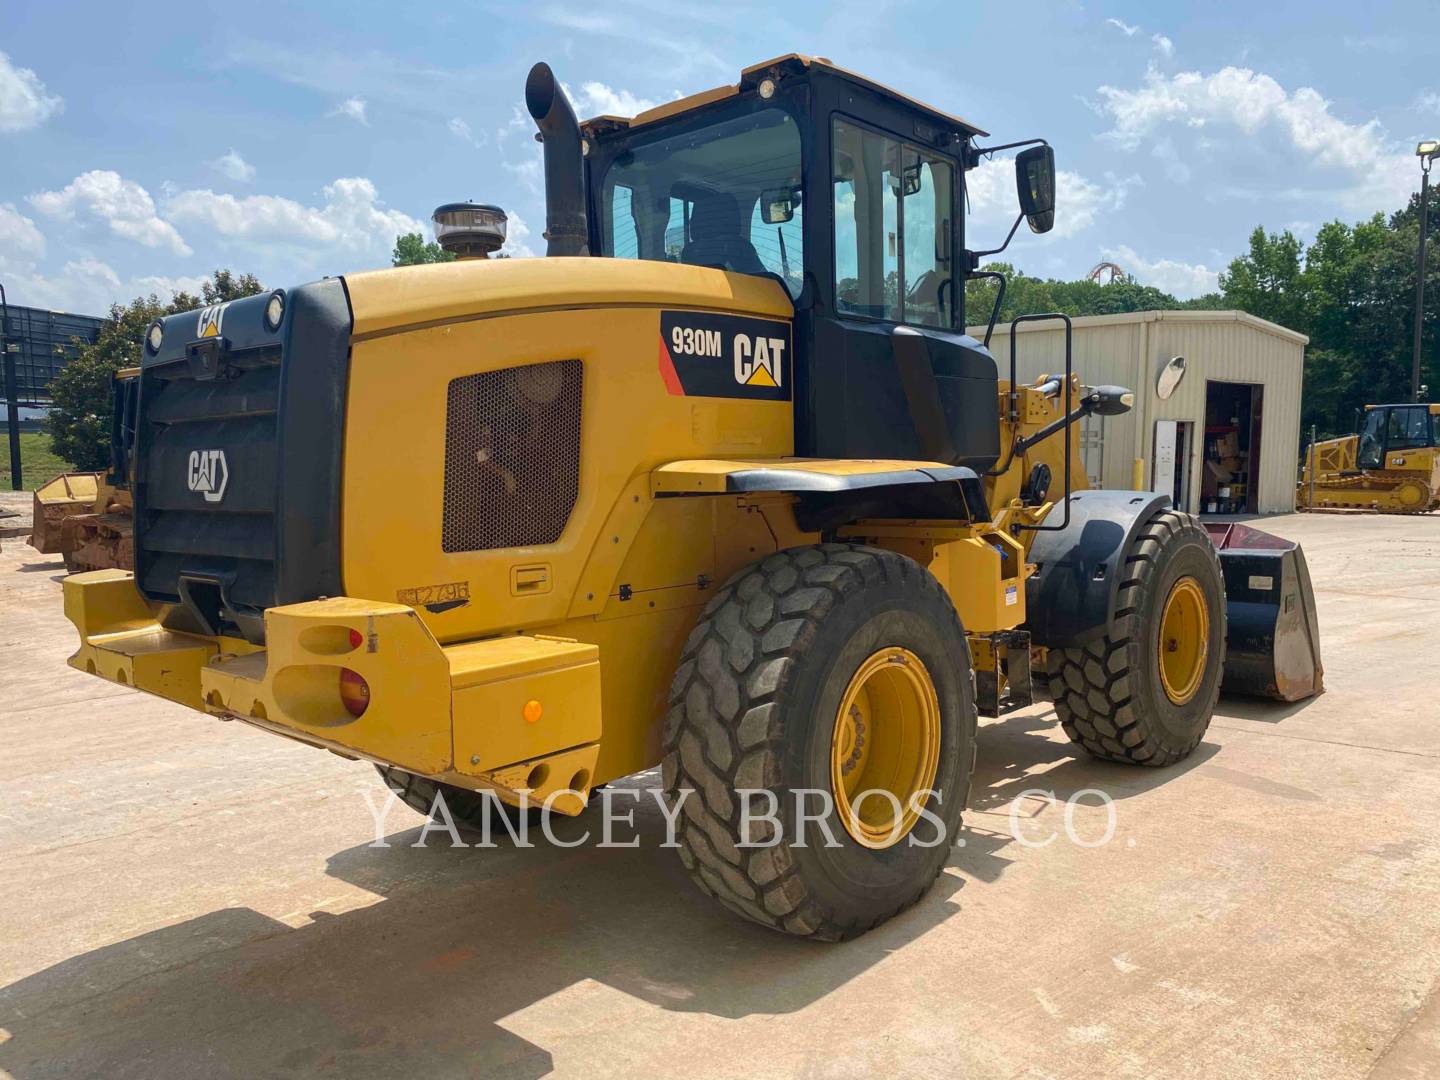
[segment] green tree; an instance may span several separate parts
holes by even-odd
[[[135,299],[126,305],[114,304],[94,343],[82,346],[76,358],[65,366],[50,385],[54,404],[46,422],[54,452],[82,471],[97,471],[108,466],[114,372],[140,364],[145,332],[157,318],[262,292],[263,285],[251,274],[237,275],[222,269],[202,283],[200,297],[183,292],[175,293],[167,304],[153,294]]]
[[[454,261],[456,257],[453,253],[444,251],[437,242],[431,241],[427,243],[421,233],[411,233],[397,236],[392,255],[392,266],[403,266]]]
[[[1305,320],[1309,282],[1302,265],[1303,244],[1287,229],[1281,234],[1268,233],[1258,225],[1250,236],[1249,251],[1233,260],[1219,276],[1220,287],[1227,304],[1286,327],[1298,329]]]

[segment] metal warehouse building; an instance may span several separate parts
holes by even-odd
[[[1135,409],[1119,417],[1089,418],[1082,428],[1082,458],[1093,487],[1130,488],[1138,466],[1146,488],[1170,493],[1176,506],[1197,513],[1268,513],[1293,511],[1300,440],[1299,424],[1306,336],[1239,311],[1150,311],[1073,319],[1073,368],[1085,384],[1118,384],[1135,390]],[[1019,325],[1017,369],[1022,381],[1064,371],[1063,330],[1057,321]],[[1184,357],[1185,376],[1168,400],[1156,393],[1159,373],[1175,357]],[[997,326],[990,345],[1004,379],[1010,354],[1009,328]],[[984,327],[970,331],[983,338]]]

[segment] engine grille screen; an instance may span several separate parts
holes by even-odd
[[[449,553],[551,544],[560,539],[578,494],[583,367],[578,359],[509,368],[456,378],[448,386],[443,515],[443,549]]]

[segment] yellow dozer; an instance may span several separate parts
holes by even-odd
[[[1297,491],[1297,506],[1303,510],[1358,511],[1397,514],[1427,513],[1440,507],[1440,404],[1368,405],[1356,434],[1313,444],[1306,454]]]
[[[112,393],[111,467],[108,471],[64,473],[34,491],[32,530],[28,543],[42,554],[61,554],[70,572],[111,568],[133,569],[132,506],[128,467],[128,447],[133,438],[134,413],[137,403],[139,368],[124,368],[115,374]]]
[[[916,901],[942,870],[970,791],[977,721],[1050,695],[1067,736],[1094,757],[1145,766],[1172,765],[1195,750],[1212,717],[1226,656],[1226,598],[1219,555],[1204,530],[1154,492],[1080,490],[1077,420],[1129,408],[1127,390],[1085,386],[1066,368],[1022,386],[964,328],[964,284],[984,253],[965,246],[964,175],[989,152],[979,128],[820,59],[789,55],[743,70],[737,82],[639,114],[578,122],[548,66],[535,66],[525,90],[545,146],[548,257],[429,265],[347,275],[161,319],[146,336],[134,446],[135,568],[67,578],[65,609],[81,635],[75,668],[375,765],[406,803],[474,825],[501,805],[515,823],[536,803],[577,815],[601,784],[659,765],[682,860],[699,887],[742,915],[783,931],[832,941],[861,933]],[[1034,139],[1016,157],[1019,222],[1041,233],[1054,224],[1054,153]],[[1294,576],[1256,587],[1255,602],[1279,605]]]

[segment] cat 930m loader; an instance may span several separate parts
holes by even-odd
[[[438,793],[461,820],[493,801],[579,814],[596,786],[659,764],[676,817],[680,855],[699,887],[746,917],[795,934],[835,940],[862,932],[917,900],[939,873],[960,823],[974,763],[976,719],[1051,696],[1067,736],[1100,759],[1163,767],[1194,751],[1213,714],[1227,648],[1222,562],[1205,531],[1155,493],[1081,490],[1076,420],[1129,408],[1127,390],[1083,386],[1068,366],[1027,386],[1002,379],[986,346],[964,333],[964,283],[985,253],[965,246],[964,175],[989,152],[977,127],[819,59],[789,55],[745,69],[737,82],[627,118],[603,116],[580,125],[548,66],[536,65],[525,89],[545,147],[548,257],[428,265],[347,275],[160,320],[146,336],[133,454],[135,570],[80,574],[65,580],[65,610],[81,634],[74,667],[377,766],[400,797],[427,812]],[[1021,220],[1043,233],[1055,219],[1053,151],[1034,139],[1016,157]],[[792,842],[808,814],[810,843]]]

